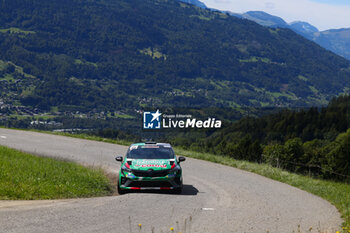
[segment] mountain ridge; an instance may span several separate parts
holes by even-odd
[[[222,11],[236,17],[251,20],[261,25],[274,28],[277,27],[288,28],[303,36],[308,39],[313,41],[325,48],[349,60],[350,60],[350,40],[345,40],[339,35],[339,31],[345,34],[350,35],[350,28],[332,29],[328,29],[323,31],[319,31],[316,27],[307,22],[299,21],[288,23],[286,22],[280,17],[269,14],[263,11],[249,11],[242,14],[232,12],[228,11]],[[196,3],[188,3],[195,4],[199,4],[200,1],[196,0]]]
[[[137,109],[146,107],[169,106],[195,107],[210,106],[238,107],[249,106],[263,107],[268,106],[305,106],[326,104],[332,97],[350,89],[350,62],[301,37],[288,29],[267,28],[250,21],[230,16],[221,12],[215,12],[175,1],[151,0],[86,1],[76,0],[72,1],[14,0],[0,10],[0,22],[3,27],[0,31],[0,63],[1,96],[2,102],[16,106],[20,103],[26,106],[46,110],[57,108],[61,111],[90,111],[94,109]]]
[[[245,13],[241,14],[241,17],[251,20],[261,25],[274,28],[279,27],[284,28],[288,28],[301,35],[308,39],[313,41],[325,48],[333,52],[350,60],[350,40],[346,40],[339,34],[343,33],[347,35],[348,39],[350,38],[350,28],[336,29],[331,29],[323,31],[319,31],[316,27],[307,22],[298,21],[296,22],[288,23],[278,16],[274,16],[262,11],[250,11]],[[229,13],[234,16],[238,15],[235,13]]]

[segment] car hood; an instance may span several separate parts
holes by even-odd
[[[151,159],[131,159],[133,160],[128,160],[128,162],[132,161],[131,162],[130,168],[134,170],[150,170],[148,169],[159,170],[170,169],[172,165],[171,164],[171,163],[175,163],[175,159],[159,159],[155,160]]]

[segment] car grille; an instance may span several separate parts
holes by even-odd
[[[134,181],[132,182],[127,186],[132,187],[172,187],[172,186],[169,182],[165,181]]]
[[[140,177],[163,177],[167,175],[168,175],[168,174],[170,170],[168,169],[166,170],[155,171],[153,170],[147,170],[143,171],[137,170],[132,170],[132,172],[135,176]]]

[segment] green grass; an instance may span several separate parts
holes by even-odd
[[[317,95],[319,92],[315,87],[311,86],[309,86],[310,90],[315,94]]]
[[[198,16],[194,16],[194,17],[198,17],[199,19],[209,21],[213,19],[211,17],[207,17],[202,15]]]
[[[6,74],[2,77],[0,77],[0,80],[5,80],[9,82],[14,82],[15,80],[11,74]]]
[[[278,35],[278,31],[277,31],[274,29],[269,29],[269,32],[274,35]]]
[[[146,48],[138,51],[141,53],[149,56],[150,56],[154,59],[159,59],[161,58],[165,60],[167,59],[167,56],[159,51],[157,48],[153,48],[149,47],[150,48]]]
[[[124,140],[120,140],[104,138],[96,136],[92,136],[87,134],[76,134],[61,132],[45,132],[47,133],[64,136],[89,140],[105,142],[110,143],[122,145],[128,146],[133,142],[131,142]],[[39,132],[43,132],[41,131],[36,131]]]
[[[135,119],[135,117],[127,114],[116,114],[113,116],[117,118],[128,119]]]
[[[83,65],[94,66],[95,68],[99,68],[98,67],[97,63],[90,62],[81,60],[79,59],[75,59],[75,62],[74,63],[79,65]]]
[[[28,74],[24,72],[22,67],[18,66],[15,64],[11,62],[6,62],[2,60],[0,60],[0,71],[4,70],[8,67],[7,66],[11,64],[11,65],[15,66],[15,71],[20,74],[24,76],[26,78],[36,78],[35,76]],[[11,74],[5,74],[8,75],[11,77],[11,80],[14,80]],[[0,31],[1,33],[1,28]]]
[[[7,62],[5,62],[2,60],[0,60],[0,71],[4,70],[7,66]]]
[[[324,180],[316,179],[306,176],[295,174],[272,166],[267,164],[260,164],[243,161],[239,161],[232,158],[214,155],[206,153],[202,153],[189,151],[178,148],[175,148],[176,154],[198,159],[204,160],[229,166],[252,172],[264,176],[290,185],[306,191],[323,198],[323,199],[327,200],[337,208],[345,222],[342,226],[346,229],[350,229],[350,185],[345,183]]]
[[[15,118],[19,120],[29,119],[33,119],[34,118],[36,120],[44,121],[48,121],[55,118],[57,116],[51,115],[33,115],[35,116],[29,115],[24,115],[18,114],[14,113],[16,114],[10,114],[9,117],[11,118]],[[42,132],[41,130],[40,132]]]
[[[114,113],[114,115],[111,114],[113,113],[109,112],[108,111],[107,116],[111,118],[115,118],[130,119],[135,119],[135,117],[131,115],[127,114],[122,114]]]
[[[28,31],[13,27],[6,29],[0,29],[0,32],[3,33],[8,33],[8,32],[12,34],[21,34],[19,33],[27,35],[30,34],[35,34],[35,32],[33,31]]]
[[[296,95],[294,93],[288,92],[271,92],[267,91],[266,93],[274,98],[285,97],[289,99],[295,100],[298,99]]]
[[[248,59],[239,59],[239,62],[245,63],[249,63],[253,62],[253,63],[261,61],[259,62],[261,62],[270,64],[271,62],[272,61],[268,58],[258,57],[251,57]]]
[[[299,75],[298,78],[303,81],[308,81],[308,80],[305,76],[301,75]]]
[[[27,115],[12,114],[10,114],[9,117],[12,118],[16,118],[18,120],[23,120],[31,117]]]
[[[82,86],[84,86],[84,82],[83,84],[82,80],[79,79],[73,76],[69,78],[69,81],[76,84],[78,86],[84,87]]]
[[[84,167],[75,163],[40,157],[35,156],[12,149],[0,146],[0,199],[5,200],[26,200],[49,199],[71,198],[86,197],[109,195],[113,193],[113,188],[110,182],[101,169],[93,169]]]
[[[35,88],[35,87],[34,85],[30,85],[28,86],[24,89],[22,91],[21,95],[24,96],[28,96],[34,92]]]
[[[55,118],[57,116],[51,115],[37,115],[33,116],[35,120],[41,120],[48,121]]]
[[[191,7],[187,4],[180,2],[180,6],[184,8],[189,8]]]

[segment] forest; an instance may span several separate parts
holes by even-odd
[[[178,146],[188,149],[201,152],[207,152],[219,155],[229,156],[241,160],[246,160],[261,163],[267,163],[295,172],[309,174],[328,179],[349,180],[350,174],[350,95],[345,95],[332,99],[327,107],[291,110],[292,109],[285,109],[281,110],[277,113],[268,114],[261,117],[245,117],[233,123],[229,123],[222,129],[211,133],[191,134],[191,133],[174,136],[171,140],[172,144]]]

